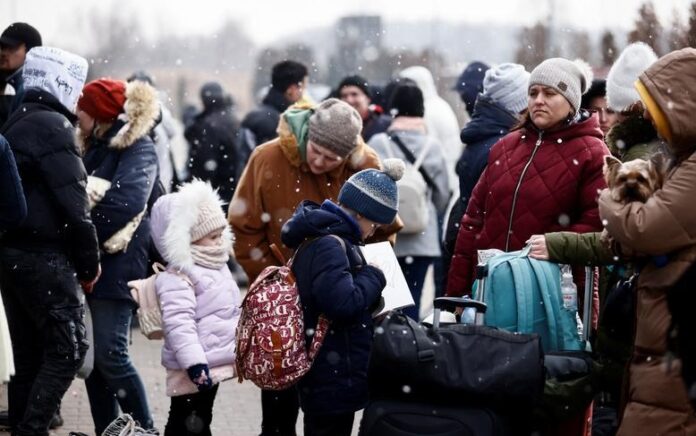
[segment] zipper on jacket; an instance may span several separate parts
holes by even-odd
[[[533,151],[520,176],[515,189],[512,202],[509,221],[508,231],[506,236],[505,251],[509,251],[509,246],[512,230],[513,219],[514,215],[517,198],[523,179],[528,169],[531,164],[536,153],[542,142],[543,131],[539,131],[539,136],[535,144]]]

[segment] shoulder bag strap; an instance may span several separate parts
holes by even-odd
[[[425,146],[418,157],[417,159],[410,150],[406,147],[401,138],[394,134],[389,137],[397,145],[410,163],[416,167],[427,184],[434,190],[439,190],[433,180],[423,167],[422,163],[431,146],[431,140],[428,138]]]

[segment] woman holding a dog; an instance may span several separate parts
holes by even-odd
[[[596,372],[594,385],[598,392],[594,403],[593,418],[593,434],[599,436],[612,436],[618,431],[620,406],[625,369],[632,353],[633,329],[635,322],[635,299],[631,298],[636,272],[631,261],[623,258],[616,244],[611,244],[601,238],[602,232],[580,233],[562,231],[530,236],[528,243],[531,248],[529,257],[572,265],[602,265],[599,276],[600,317],[593,348],[600,370]],[[616,113],[618,121],[608,132],[605,140],[612,155],[614,164],[639,159],[647,159],[661,148],[661,142],[651,122],[643,117],[643,107],[638,93],[633,86],[639,75],[657,60],[657,56],[648,45],[638,42],[626,47],[608,73],[606,87],[606,96],[608,108]]]
[[[602,230],[597,207],[597,193],[606,186],[602,176],[603,157],[608,153],[597,118],[579,109],[581,97],[591,83],[591,72],[587,64],[554,57],[543,62],[531,72],[528,89],[528,108],[520,125],[491,148],[486,168],[474,189],[465,214],[462,219],[448,278],[448,296],[470,294],[478,250],[494,248],[509,251],[522,249],[531,235],[553,231],[567,230],[582,233]],[[562,428],[558,434],[583,434],[587,417],[582,414]]]
[[[661,188],[645,202],[620,202],[613,199],[610,190],[603,191],[599,200],[600,213],[609,233],[621,247],[648,256],[637,283],[637,319],[633,354],[628,376],[627,402],[618,435],[655,434],[696,434],[696,418],[693,407],[696,401],[689,348],[677,347],[680,359],[676,359],[669,343],[671,339],[688,347],[694,340],[682,342],[684,333],[692,334],[693,326],[680,323],[693,318],[693,285],[696,280],[693,266],[696,259],[696,210],[693,206],[693,188],[696,184],[696,127],[691,116],[696,110],[696,49],[686,48],[664,56],[642,73],[635,85],[645,108],[645,117],[651,120],[661,138],[666,141],[671,163]],[[666,256],[666,262],[656,262],[658,258]],[[677,329],[672,330],[675,320]]]

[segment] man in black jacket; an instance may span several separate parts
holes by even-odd
[[[209,82],[202,87],[200,93],[204,110],[195,117],[193,123],[185,129],[185,136],[189,144],[189,156],[188,165],[190,178],[198,178],[205,181],[209,181],[213,187],[219,190],[220,197],[226,202],[230,201],[237,183],[237,178],[241,171],[237,166],[244,166],[245,162],[241,160],[238,150],[237,138],[239,124],[233,113],[231,101],[226,95],[221,85],[216,82]]]
[[[26,54],[34,47],[42,45],[42,39],[40,33],[33,27],[26,23],[18,22],[12,24],[5,29],[0,36],[0,77],[1,75],[0,86],[4,87],[7,82],[14,88],[14,95],[10,100],[9,108],[0,112],[0,126],[6,121],[10,113],[18,107],[23,97],[24,91],[24,87],[22,77],[22,68],[26,58]]]
[[[86,77],[88,63],[82,58],[55,48],[37,47],[28,53],[23,74],[25,93],[23,103],[11,116],[0,132],[6,137],[16,158],[28,209],[28,216],[19,227],[3,237],[0,249],[0,284],[12,340],[16,373],[9,385],[9,416],[14,435],[48,435],[49,422],[82,363],[88,344],[85,337],[84,310],[79,286],[89,293],[100,274],[99,253],[96,232],[89,215],[87,194],[85,188],[87,176],[75,145],[73,124],[76,119],[73,111]]]
[[[275,64],[272,69],[271,80],[271,87],[262,102],[261,106],[246,115],[241,124],[240,139],[240,150],[246,154],[242,157],[245,164],[253,148],[277,137],[277,129],[281,115],[287,108],[301,99],[308,80],[308,71],[305,65],[291,60],[287,60]]]
[[[377,105],[372,104],[372,99],[369,85],[366,79],[358,75],[352,75],[344,78],[339,84],[336,91],[337,97],[349,104],[358,111],[363,121],[363,127],[361,135],[365,142],[369,141],[371,137],[378,133],[386,132],[390,125],[392,120],[391,116],[383,114],[383,108]]]

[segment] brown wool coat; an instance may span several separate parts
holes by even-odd
[[[696,181],[696,130],[689,115],[696,112],[696,101],[686,92],[672,93],[668,92],[678,82],[684,85],[684,89],[696,90],[696,50],[691,49],[689,53],[676,52],[678,56],[690,56],[691,62],[680,62],[673,64],[675,53],[662,58],[647,70],[641,77],[652,96],[663,109],[672,128],[674,140],[669,146],[676,156],[689,156],[680,162],[668,175],[662,188],[645,203],[635,202],[625,205],[614,202],[606,189],[599,198],[600,216],[605,220],[608,231],[621,245],[650,256],[668,254],[670,262],[659,269],[651,261],[641,272],[637,288],[637,320],[634,354],[629,371],[628,401],[619,432],[619,436],[648,435],[696,435],[696,419],[688,401],[685,387],[680,375],[680,361],[674,361],[670,370],[665,359],[667,333],[671,319],[666,300],[667,292],[696,259],[696,208],[693,201],[693,192]],[[684,77],[690,77],[691,81],[684,84]]]
[[[371,168],[382,168],[377,153],[360,139],[356,150],[337,168],[327,173],[319,175],[312,174],[306,163],[301,160],[296,139],[282,117],[278,129],[279,137],[260,146],[255,149],[242,175],[229,208],[228,219],[235,236],[234,250],[236,258],[252,282],[266,266],[280,264],[279,260],[274,257],[270,248],[271,243],[277,245],[285,258],[289,259],[293,251],[282,244],[280,236],[282,226],[292,215],[297,205],[303,200],[311,200],[321,204],[326,198],[336,202],[341,187],[350,176],[361,170]],[[395,233],[403,226],[398,222],[384,229],[380,239]]]

